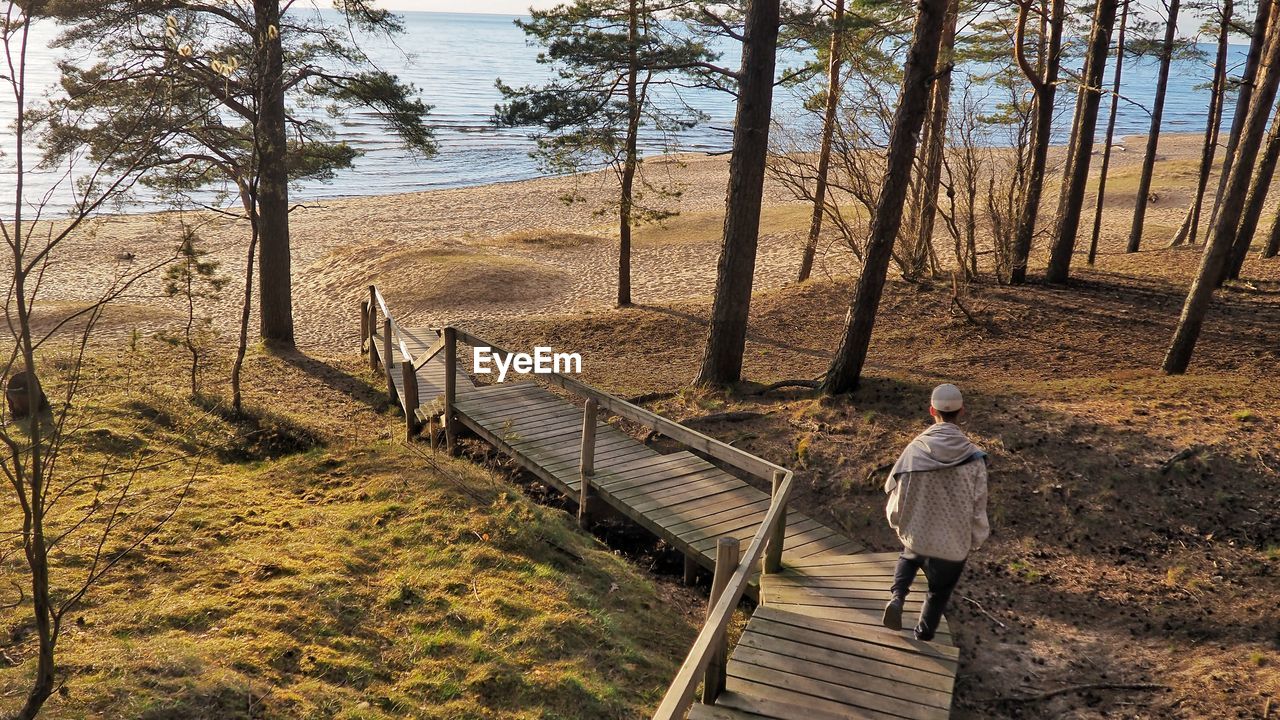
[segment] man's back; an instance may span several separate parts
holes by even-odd
[[[986,464],[982,456],[978,455],[961,464],[927,471],[903,473],[897,476],[897,485],[891,493],[886,507],[889,522],[908,551],[924,556],[958,561],[963,560],[986,540],[989,530],[986,512],[987,481]]]

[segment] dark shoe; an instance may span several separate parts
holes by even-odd
[[[917,626],[914,631],[914,638],[920,641],[929,642],[933,640],[935,636],[935,632],[929,631],[921,626]]]
[[[882,622],[883,626],[894,631],[898,631],[902,629],[902,625],[901,621],[902,615],[903,605],[902,601],[896,600],[892,600],[886,605],[883,616]]]

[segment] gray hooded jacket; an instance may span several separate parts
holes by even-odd
[[[886,512],[890,526],[894,529],[906,550],[917,555],[955,561],[964,560],[988,538],[990,531],[986,510],[987,496],[987,480],[986,455],[966,437],[959,427],[950,423],[936,423],[912,441],[903,452],[891,471],[884,489],[889,496]]]

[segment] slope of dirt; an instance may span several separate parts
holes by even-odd
[[[1215,309],[1189,376],[1169,378],[1156,370],[1180,308],[1183,288],[1164,278],[1133,280],[1108,272],[1087,272],[1068,288],[969,286],[962,299],[976,323],[951,306],[951,288],[890,283],[862,388],[850,398],[820,399],[803,390],[751,396],[752,383],[733,393],[681,389],[697,366],[709,308],[700,301],[520,321],[474,323],[484,336],[510,349],[543,344],[583,353],[585,378],[624,395],[664,394],[654,408],[800,472],[799,506],[883,551],[897,546],[883,519],[882,468],[927,421],[928,390],[942,380],[960,383],[970,398],[966,429],[992,454],[991,517],[996,534],[972,560],[952,610],[963,655],[955,717],[1130,718],[1262,717],[1265,706],[1280,702],[1280,508],[1275,491],[1280,480],[1280,376],[1280,288],[1229,290]],[[823,374],[842,325],[849,281],[817,283],[756,295],[744,374],[756,384]],[[1167,690],[1084,689],[1041,699],[1025,699],[1071,685],[1155,684]],[[760,414],[744,422],[699,422],[698,417],[730,410]]]

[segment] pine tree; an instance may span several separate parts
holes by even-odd
[[[558,172],[574,172],[607,165],[617,176],[619,193],[616,204],[619,239],[617,305],[631,305],[630,252],[632,230],[638,223],[669,218],[673,212],[644,204],[644,189],[660,197],[674,196],[677,191],[649,184],[643,176],[641,130],[652,131],[648,139],[662,152],[676,149],[674,134],[691,127],[702,118],[700,113],[676,102],[670,92],[660,103],[654,98],[660,87],[678,84],[682,70],[711,67],[717,56],[701,43],[679,34],[648,0],[578,0],[546,10],[534,10],[530,19],[515,21],[527,35],[545,48],[537,60],[555,69],[553,81],[541,86],[511,87],[497,80],[505,101],[495,109],[495,121],[506,126],[538,125],[538,156],[549,169]]]
[[[123,117],[133,118],[151,127],[169,127],[181,131],[174,142],[153,149],[166,169],[150,174],[147,183],[177,193],[229,182],[240,196],[260,237],[259,285],[262,338],[288,347],[294,343],[289,234],[289,183],[304,179],[326,179],[353,162],[358,153],[347,144],[330,140],[332,129],[321,120],[299,114],[299,107],[327,102],[338,111],[359,107],[371,110],[414,151],[427,155],[436,149],[424,120],[429,108],[416,98],[414,89],[375,67],[352,37],[352,31],[392,34],[402,29],[397,17],[364,0],[342,0],[336,4],[345,23],[330,23],[313,7],[276,0],[224,3],[111,0],[60,0],[51,7],[67,27],[58,44],[75,49],[81,61],[62,65],[62,81],[69,97],[65,108],[76,121],[57,129],[64,139],[54,141],[54,153],[82,142],[96,148],[117,145]],[[173,102],[162,108],[146,107],[137,100],[164,88]]]
[[[949,0],[919,0],[912,40],[905,65],[903,86],[888,143],[885,173],[867,241],[863,268],[854,291],[843,335],[822,385],[822,391],[830,395],[855,391],[860,380],[885,282],[894,242],[900,227],[920,132],[925,121]]]

